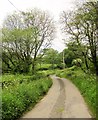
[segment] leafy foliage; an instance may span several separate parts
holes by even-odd
[[[55,27],[54,22],[52,18],[49,14],[50,13],[46,12],[36,9],[32,9],[34,10],[25,11],[27,12],[14,13],[11,15],[7,16],[7,17],[4,22],[4,24],[2,30],[2,55],[3,69],[3,73],[7,72],[18,73],[28,73],[30,70],[31,64],[32,66],[32,73],[36,72],[35,71],[35,67],[37,63],[37,59],[38,54],[42,53],[43,50],[51,45],[51,41],[53,40],[54,36]]]
[[[72,62],[72,65],[76,65],[76,66],[80,67],[82,63],[82,60],[78,58],[76,60],[75,58]]]
[[[61,22],[63,26],[63,32],[67,33],[67,37],[69,34],[69,40],[73,41],[77,46],[77,48],[74,48],[74,50],[78,48],[78,53],[77,51],[73,51],[76,55],[80,53],[82,60],[83,58],[83,63],[84,63],[88,71],[90,68],[89,62],[93,63],[94,68],[95,70],[93,71],[97,74],[95,75],[98,76],[98,45],[98,35],[97,37],[98,31],[98,2],[87,2],[85,3],[76,9],[76,11],[72,12],[63,12],[61,16]]]

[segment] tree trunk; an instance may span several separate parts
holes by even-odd
[[[95,61],[94,63],[96,75],[98,78],[98,61]]]
[[[36,70],[35,68],[36,64],[36,58],[34,58],[32,64],[32,74],[35,74]]]
[[[87,60],[87,57],[84,53],[84,59],[87,71],[88,69],[89,71],[89,68]]]

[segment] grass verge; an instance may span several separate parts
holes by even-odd
[[[2,119],[5,120],[14,120],[20,117],[23,113],[24,112],[30,107],[30,105],[34,106],[39,100],[39,99],[47,93],[49,88],[50,88],[52,84],[52,80],[44,76],[44,78],[40,77],[39,79],[35,80],[34,81],[34,76],[28,76],[30,77],[24,76],[26,77],[21,77],[21,74],[19,78],[20,79],[17,79],[13,82],[15,82],[16,80],[16,84],[12,84],[3,88],[2,95]],[[22,84],[21,82],[17,82],[17,80],[19,80],[19,81],[23,80]],[[16,79],[15,75],[14,75],[13,79],[15,77]],[[10,80],[4,80],[6,81],[10,81]],[[12,81],[13,81],[12,79],[11,77],[11,82]],[[37,76],[38,78],[38,75]],[[7,76],[6,77],[7,79]],[[24,78],[26,79],[23,79]]]

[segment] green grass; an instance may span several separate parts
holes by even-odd
[[[44,70],[52,70],[52,64],[47,64],[43,63],[40,65],[39,63],[37,66],[37,70],[43,71]],[[54,64],[54,68],[58,67],[56,66],[58,65]]]
[[[89,74],[85,74],[81,69],[74,66],[70,68],[63,70],[59,71],[58,70],[56,74],[61,77],[66,78],[67,78],[73,82],[79,89],[81,93],[84,97],[86,102],[87,102],[88,106],[90,109],[94,117],[95,115],[96,117],[96,79],[95,75]]]
[[[24,74],[15,74],[17,75],[11,74],[5,74],[3,75],[2,76],[2,82],[7,81],[5,82],[11,81],[9,82],[14,81],[18,81],[22,79],[24,79],[32,76],[22,75]]]
[[[85,74],[81,69],[74,66],[73,67],[64,69],[65,70],[60,70],[56,69],[52,70],[48,70],[38,71],[38,73],[32,76],[28,75],[18,75],[20,74],[14,75],[3,75],[2,77],[2,81],[4,85],[3,90],[2,102],[3,110],[2,112],[3,116],[3,120],[14,120],[21,116],[31,105],[33,107],[42,97],[42,96],[46,94],[49,88],[52,84],[52,81],[47,77],[46,76],[54,74],[61,77],[67,78],[73,82],[79,89],[82,95],[84,96],[85,100],[86,101],[94,116],[95,116],[96,112],[96,85],[95,76],[91,74]],[[1,76],[0,78],[1,80]],[[44,68],[44,65],[43,66]]]
[[[52,75],[56,73],[58,70],[56,69],[52,70],[48,70],[38,71],[38,73],[41,73],[45,75],[46,76]]]
[[[39,78],[44,77],[44,74],[40,73],[36,73],[36,74],[32,76],[30,75],[16,74],[17,75],[9,74],[5,74],[1,76],[0,75],[0,79],[2,83],[3,88],[6,88],[10,86],[15,86],[19,84],[21,84],[25,82],[25,83],[32,82],[30,81],[41,79]],[[2,80],[1,78],[2,76]]]
[[[16,84],[12,85],[12,84],[6,87],[4,87],[2,94],[2,114],[3,120],[14,120],[20,117],[23,113],[24,112],[28,109],[30,105],[31,106],[33,107],[42,97],[42,96],[46,94],[48,90],[51,86],[52,84],[52,80],[50,79],[44,75],[44,78],[42,74],[38,74],[35,76],[30,76],[16,75],[6,75],[2,76],[3,80],[3,82],[5,81],[9,83],[9,81],[12,81],[13,84],[16,80],[16,82]],[[17,81],[21,81],[22,79],[23,81],[22,83],[18,82]],[[31,80],[30,78],[31,77]]]

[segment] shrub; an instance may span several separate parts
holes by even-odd
[[[78,59],[74,59],[72,62],[72,65],[75,65],[79,67],[82,65],[82,60],[80,58],[76,58]]]

